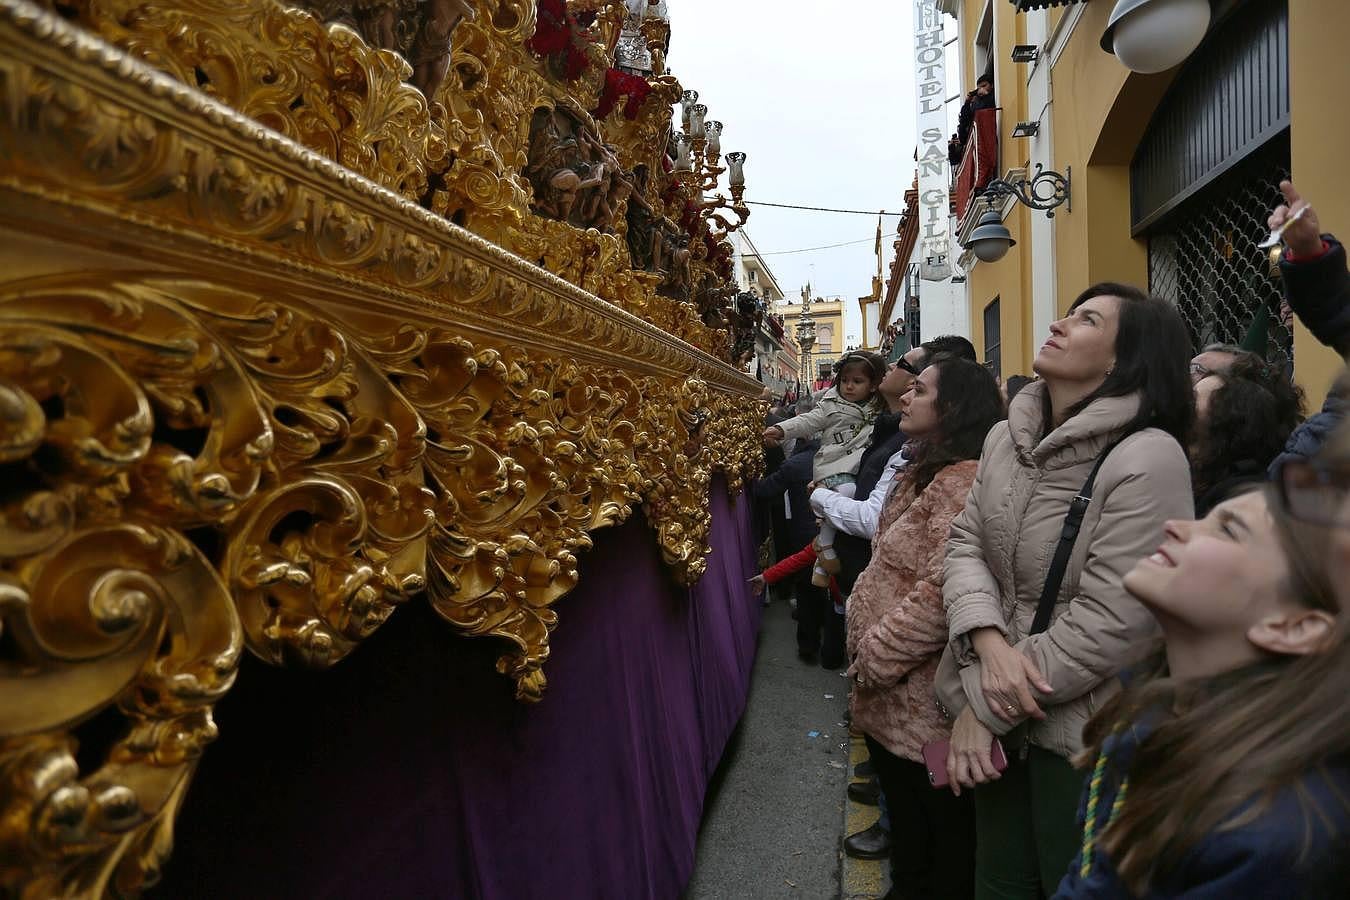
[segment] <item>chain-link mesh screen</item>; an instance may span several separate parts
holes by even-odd
[[[1280,321],[1281,292],[1278,277],[1272,274],[1268,253],[1257,246],[1269,233],[1266,223],[1271,210],[1282,201],[1278,181],[1289,177],[1288,143],[1276,140],[1181,206],[1159,230],[1149,233],[1149,280],[1151,292],[1176,304],[1187,325],[1195,352],[1213,343],[1241,344],[1260,313],[1269,316],[1264,354],[1270,362],[1285,366],[1292,362],[1292,335]]]

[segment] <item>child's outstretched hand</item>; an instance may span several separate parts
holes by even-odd
[[[775,447],[779,445],[784,438],[785,434],[782,428],[775,425],[766,427],[763,433],[763,442],[770,447]]]
[[[752,595],[757,597],[763,594],[766,586],[766,582],[763,575],[761,574],[748,579],[748,582],[751,586]]]

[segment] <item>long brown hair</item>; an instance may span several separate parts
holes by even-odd
[[[931,365],[938,370],[935,405],[938,422],[938,433],[935,437],[918,443],[913,457],[902,473],[901,487],[913,486],[916,498],[943,468],[960,461],[979,459],[985,439],[993,426],[1004,417],[1002,402],[995,379],[982,365],[963,359],[939,356]]]
[[[1184,856],[1209,834],[1244,826],[1263,814],[1279,790],[1294,787],[1305,815],[1305,840],[1310,840],[1315,822],[1327,816],[1299,786],[1300,778],[1330,762],[1344,761],[1350,752],[1350,643],[1331,579],[1317,548],[1326,544],[1325,531],[1317,541],[1309,526],[1289,519],[1273,495],[1266,494],[1289,565],[1288,594],[1310,608],[1326,610],[1339,618],[1335,633],[1327,649],[1299,657],[1279,656],[1215,677],[1183,681],[1169,677],[1161,651],[1152,658],[1148,674],[1107,703],[1084,730],[1086,750],[1079,764],[1091,765],[1112,733],[1142,718],[1156,724],[1139,743],[1128,765],[1129,795],[1119,814],[1102,833],[1101,847],[1110,856],[1122,881],[1134,893],[1144,895],[1155,878],[1175,870]]]

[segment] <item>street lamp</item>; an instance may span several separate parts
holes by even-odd
[[[808,392],[815,379],[811,376],[811,351],[816,341],[816,323],[810,314],[810,296],[804,292],[802,306],[796,327],[796,338],[801,350],[801,356],[800,363],[802,368],[803,378],[808,384]]]
[[[1015,180],[994,179],[983,191],[981,199],[985,205],[985,211],[963,245],[963,249],[970,250],[981,262],[998,262],[1016,243],[994,206],[994,201],[1005,196],[1010,196],[1029,208],[1045,211],[1047,216],[1053,219],[1055,209],[1064,204],[1071,212],[1071,167],[1063,175],[1053,170],[1047,171],[1038,163],[1034,173],[1030,178],[1024,176]]]
[[[1118,0],[1111,14],[1100,42],[1102,48],[1109,53],[1114,53],[1127,68],[1137,73],[1148,74],[1165,71],[1181,63],[1199,46],[1208,28],[1211,17],[1210,0]]]
[[[1000,261],[1012,246],[1016,244],[1009,231],[1003,224],[1000,214],[990,204],[969,236],[963,247],[973,253],[982,262],[990,263]]]

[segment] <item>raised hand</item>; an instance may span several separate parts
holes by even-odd
[[[1268,224],[1273,232],[1287,224],[1281,238],[1295,256],[1315,256],[1322,250],[1321,228],[1316,213],[1299,193],[1291,181],[1285,180],[1279,186],[1285,202],[1276,207],[1268,219]],[[1295,221],[1289,222],[1290,218],[1306,207],[1305,212]]]

